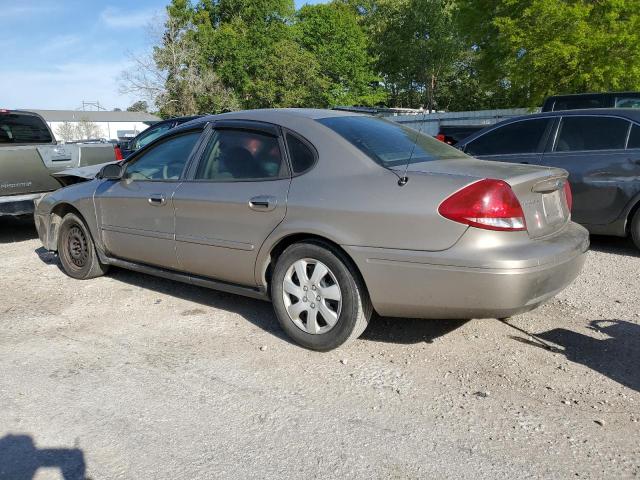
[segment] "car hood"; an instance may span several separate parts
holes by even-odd
[[[75,183],[79,180],[90,180],[96,177],[97,173],[106,165],[113,163],[117,163],[117,161],[112,161],[99,164],[87,166],[68,169],[50,174],[62,181],[66,184]]]

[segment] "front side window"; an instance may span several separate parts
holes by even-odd
[[[156,127],[151,127],[146,131],[135,141],[133,146],[133,150],[137,150],[145,146],[150,143],[171,128],[171,124],[167,123]]]
[[[14,143],[12,144],[52,143],[53,139],[49,130],[44,122],[40,117],[33,115],[8,112],[10,113],[0,113],[0,144]]]
[[[584,116],[569,116],[562,119],[558,133],[556,142],[555,151],[559,152],[576,151],[592,151],[614,149],[624,149],[629,126],[629,122],[623,119],[610,117]]]
[[[497,128],[481,136],[467,144],[465,152],[471,155],[494,155],[515,154],[534,153],[540,150],[544,135],[551,120],[549,117],[515,122]]]
[[[268,179],[278,178],[286,175],[286,167],[282,157],[278,139],[271,135],[254,131],[227,129],[216,129],[206,148],[196,171],[195,180],[226,181],[234,181]]]
[[[468,158],[465,154],[454,148],[414,129],[389,121],[378,118],[366,116],[345,116],[319,119],[318,122],[326,126],[344,138],[372,159],[377,163],[387,168],[402,166],[412,163],[459,158]]]
[[[196,131],[174,136],[154,146],[149,150],[143,153],[134,161],[127,165],[126,171],[124,177],[134,180],[178,180],[189,157],[201,134],[201,131]]]

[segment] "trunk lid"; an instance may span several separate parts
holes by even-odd
[[[521,205],[525,218],[528,233],[531,238],[539,238],[550,235],[559,230],[570,221],[570,212],[563,189],[568,176],[567,172],[562,169],[531,165],[524,165],[464,158],[416,163],[409,165],[408,172],[420,172],[434,174],[444,174],[468,177],[471,182],[487,178],[503,180],[510,185]]]

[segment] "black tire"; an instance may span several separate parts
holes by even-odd
[[[634,244],[635,244],[636,248],[640,249],[640,208],[638,208],[635,213],[632,219],[630,227],[630,234]]]
[[[77,279],[91,279],[105,274],[108,269],[108,265],[103,264],[99,261],[91,235],[83,220],[77,215],[69,212],[62,220],[59,228],[58,243],[58,255],[64,272],[71,277]]]
[[[283,329],[293,340],[304,347],[319,351],[327,351],[338,347],[347,342],[360,336],[366,328],[373,310],[372,305],[365,287],[358,273],[347,258],[342,253],[323,243],[314,243],[306,242],[291,245],[280,256],[276,262],[271,281],[271,297],[277,317]],[[294,263],[303,259],[309,259],[321,262],[327,267],[335,278],[341,293],[341,306],[335,325],[325,333],[309,333],[298,326],[288,313],[283,296],[283,285],[285,276]]]

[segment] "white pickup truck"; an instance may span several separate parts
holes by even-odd
[[[0,215],[20,215],[31,214],[34,209],[34,200],[47,192],[63,187],[65,182],[51,175],[70,168],[99,164],[121,159],[120,152],[110,143],[90,143],[59,144],[43,118],[32,112],[0,109]]]

